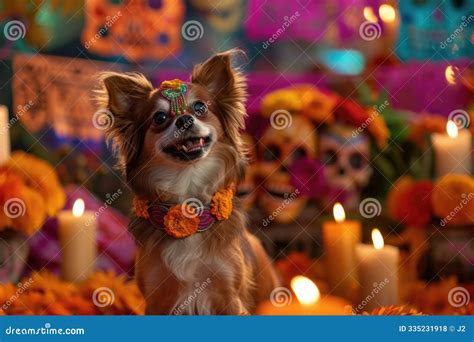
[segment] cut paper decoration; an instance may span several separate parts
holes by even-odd
[[[123,56],[132,61],[148,59],[160,59],[169,57],[179,52],[181,48],[181,27],[184,15],[184,3],[180,0],[135,0],[121,1],[99,0],[87,0],[85,9],[86,17],[82,38],[83,45],[92,52],[105,56]]]
[[[36,133],[43,129],[52,126],[58,136],[66,138],[77,138],[100,141],[104,133],[104,129],[111,118],[105,113],[96,113],[97,108],[93,102],[94,95],[93,91],[97,73],[104,70],[118,70],[118,67],[113,67],[109,63],[94,62],[78,59],[50,56],[37,54],[33,56],[29,55],[16,55],[13,61],[14,77],[12,82],[13,104],[16,116],[25,128],[32,133]]]
[[[245,5],[243,0],[210,0],[206,1],[198,0],[191,0],[190,3],[201,15],[205,17],[209,25],[218,32],[223,33],[231,33],[236,31],[240,28],[244,15]]]

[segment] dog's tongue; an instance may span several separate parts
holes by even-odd
[[[204,140],[205,139],[201,138],[197,140],[188,140],[182,144],[183,151],[184,150],[188,152],[197,150],[201,148],[204,144]]]

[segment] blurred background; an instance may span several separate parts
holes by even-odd
[[[48,213],[49,218],[41,229],[27,230],[28,248],[17,249],[27,238],[4,236],[4,263],[11,267],[3,273],[3,279],[16,281],[20,275],[47,268],[59,274],[61,262],[55,215],[59,209],[69,210],[78,198],[85,199],[85,207],[94,213],[98,227],[98,269],[133,275],[134,244],[125,232],[132,194],[114,166],[115,160],[102,138],[110,119],[98,112],[93,100],[97,72],[105,70],[142,72],[157,86],[164,80],[176,78],[187,79],[194,65],[221,51],[240,47],[246,54],[233,62],[247,74],[249,91],[246,141],[253,152],[251,165],[238,191],[250,213],[252,230],[259,236],[286,279],[301,273],[327,281],[331,293],[332,289],[322,262],[324,255],[322,225],[331,219],[334,202],[342,202],[349,218],[361,224],[360,241],[369,239],[373,227],[379,226],[387,241],[401,252],[403,277],[411,286],[399,289],[405,300],[430,313],[452,313],[446,293],[459,282],[472,292],[474,273],[474,200],[474,182],[472,176],[472,114],[474,110],[474,0],[294,0],[0,0],[0,103],[7,109],[2,129],[7,140],[0,140],[0,164],[9,160],[11,151],[21,151],[50,162],[58,176],[56,181],[66,194],[63,205]],[[454,122],[463,140],[454,144],[443,140],[448,119]],[[291,160],[280,176],[272,178],[269,171],[281,160]],[[319,179],[301,194],[293,192],[307,185],[313,174]],[[447,185],[440,180],[451,173],[465,177],[450,179]],[[467,199],[454,220],[446,218]],[[453,196],[431,198],[434,189]],[[310,141],[301,139],[303,131],[314,137]],[[21,165],[35,170],[34,160]],[[15,225],[15,221],[0,221],[0,226]],[[428,294],[423,300],[416,299],[423,290]],[[13,252],[19,256],[12,261],[8,256]],[[339,139],[340,146],[331,141],[331,136]],[[13,153],[15,163],[24,160]],[[398,192],[401,183],[405,192]]]

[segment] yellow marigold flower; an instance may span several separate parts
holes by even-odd
[[[444,221],[446,225],[469,225],[474,223],[474,178],[468,175],[448,174],[436,182],[431,199],[433,210],[436,216]]]

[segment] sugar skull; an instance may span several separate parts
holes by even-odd
[[[257,196],[256,181],[257,173],[258,169],[255,146],[255,143],[252,137],[249,134],[245,133],[241,135],[245,145],[248,152],[249,164],[246,169],[244,178],[237,186],[237,195],[241,200],[243,205],[245,209],[250,209],[253,205]]]
[[[346,195],[345,207],[349,209],[356,209],[359,204],[361,191],[368,183],[372,174],[372,169],[370,166],[370,139],[366,134],[355,131],[352,127],[337,123],[331,125],[321,132],[319,143],[319,154],[322,161],[325,165],[325,177],[333,193],[340,193],[344,192]]]
[[[259,202],[264,212],[276,222],[285,223],[296,219],[307,203],[308,198],[300,194],[298,190],[291,183],[291,179],[292,175],[289,171],[293,162],[300,158],[314,158],[316,154],[316,137],[313,124],[309,119],[299,115],[293,115],[285,127],[276,125],[272,125],[267,129],[262,138],[258,149],[260,174],[263,178],[263,190],[259,197]]]
[[[105,55],[122,55],[131,60],[150,59],[160,59],[179,52],[181,45],[181,26],[184,14],[184,3],[180,0],[86,0],[86,20],[82,38],[84,46],[94,52]]]

